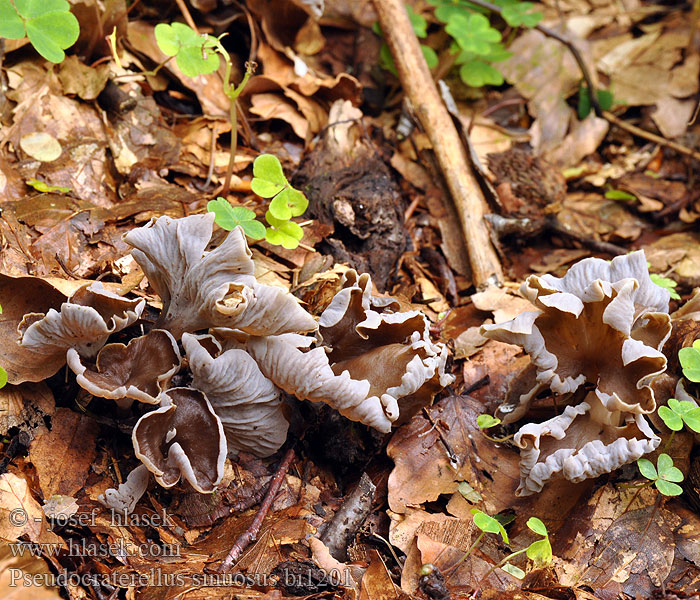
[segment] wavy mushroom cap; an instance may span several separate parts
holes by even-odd
[[[60,312],[50,308],[47,314],[35,313],[28,313],[17,327],[21,346],[46,355],[64,354],[68,348],[74,348],[81,356],[94,357],[105,343],[110,335],[127,327],[137,321],[145,306],[145,300],[124,298],[104,289],[101,283],[97,282],[79,288],[68,301],[61,305]]]
[[[406,421],[421,407],[429,403],[437,392],[454,379],[444,371],[448,351],[443,345],[432,343],[429,338],[427,318],[417,311],[394,313],[387,311],[398,308],[398,302],[390,298],[375,298],[371,296],[371,280],[368,274],[359,275],[350,269],[343,278],[343,286],[318,320],[325,347],[310,348],[316,341],[308,336],[291,334],[263,337],[250,337],[245,347],[256,361],[264,375],[285,391],[300,399],[326,403],[346,417],[388,433],[393,425]]]
[[[150,476],[148,469],[142,464],[131,471],[126,480],[116,488],[108,488],[104,493],[99,495],[98,501],[108,508],[111,508],[122,514],[129,514],[133,511],[138,501],[143,495],[147,489]]]
[[[239,349],[230,349],[223,352],[212,336],[199,336],[184,333],[182,341],[193,376],[192,386],[204,392],[223,425],[229,449],[241,450],[262,457],[270,456],[284,444],[287,435],[288,423],[284,415],[279,389],[262,374],[255,361],[246,351]]]
[[[271,335],[287,332],[308,332],[317,329],[315,319],[303,309],[292,295],[277,287],[258,284],[254,276],[254,264],[242,228],[238,227],[229,233],[222,244],[210,252],[205,250],[211,239],[215,214],[207,213],[178,219],[162,216],[151,220],[146,226],[129,231],[123,239],[133,247],[132,255],[142,268],[153,288],[163,301],[163,310],[156,326],[170,330],[178,340],[184,332],[191,332],[212,327],[229,327],[256,335]]]
[[[227,447],[222,425],[206,397],[201,391],[180,387],[161,393],[159,397],[161,407],[142,416],[134,427],[132,438],[135,454],[163,487],[172,487],[183,477],[198,491],[204,493],[213,492],[223,476]]]
[[[147,334],[130,340],[128,345],[117,343],[107,344],[100,350],[94,363],[82,359],[78,352],[72,348],[67,351],[67,365],[76,373],[78,384],[95,396],[117,400],[127,398],[150,404],[157,404],[159,401],[157,397],[180,367],[181,359],[177,343],[171,334],[166,330],[154,329]]]
[[[521,484],[518,492],[524,495],[539,491],[548,478],[560,475],[575,482],[602,474],[634,460],[656,448],[658,440],[642,416],[656,410],[656,402],[651,384],[666,368],[667,360],[661,350],[672,329],[668,311],[669,293],[650,280],[642,251],[613,259],[611,263],[598,259],[586,259],[576,264],[561,279],[549,275],[528,277],[520,291],[538,310],[524,313],[505,323],[481,326],[482,335],[499,341],[519,345],[530,355],[531,363],[514,382],[509,395],[519,397],[506,401],[504,422],[511,423],[525,415],[531,398],[547,387],[557,394],[573,393],[586,383],[594,388],[584,403],[566,409],[564,414],[540,424],[526,424],[514,438],[521,449]]]

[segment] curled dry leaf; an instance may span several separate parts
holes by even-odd
[[[107,344],[99,352],[93,364],[84,360],[74,348],[69,348],[67,354],[67,365],[76,373],[78,384],[95,396],[119,400],[127,398],[150,404],[158,404],[157,397],[180,367],[181,360],[176,341],[167,330],[153,329],[147,334],[133,339],[126,345],[117,343]]]
[[[212,235],[215,216],[212,212],[174,220],[166,216],[152,219],[146,226],[131,230],[123,239],[133,247],[132,255],[144,271],[151,285],[163,301],[163,311],[156,325],[170,331],[178,339],[184,332],[192,332],[210,327],[226,327],[238,329],[254,335],[271,335],[288,332],[308,332],[316,329],[316,322],[298,303],[292,295],[279,288],[258,284],[254,275],[254,266],[243,230],[239,227],[230,232],[222,244],[212,251],[205,251]]]
[[[197,390],[179,387],[171,389],[159,395],[160,408],[146,414],[140,418],[133,430],[132,437],[135,454],[155,476],[156,480],[164,487],[172,487],[183,477],[198,491],[204,493],[213,492],[223,476],[227,447],[222,425],[205,395]]]
[[[649,277],[644,253],[640,251],[616,258],[609,262],[593,258],[583,260],[573,266],[562,279],[547,275],[529,277],[520,291],[538,310],[520,315],[507,323],[483,326],[482,333],[492,339],[521,346],[530,355],[532,366],[523,372],[522,378],[528,378],[531,388],[508,406],[513,410],[503,421],[512,422],[524,414],[531,399],[547,386],[556,394],[574,394],[585,382],[594,388],[578,406],[568,407],[563,414],[539,424],[526,424],[513,439],[521,448],[521,483],[517,493],[524,496],[540,491],[547,481],[557,475],[576,482],[608,472],[655,449],[660,442],[642,415],[653,412],[657,406],[650,383],[666,369],[666,358],[660,350],[671,332],[668,291],[654,284]]]

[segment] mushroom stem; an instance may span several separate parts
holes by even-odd
[[[290,448],[286,453],[275,474],[271,480],[267,491],[263,501],[253,521],[247,530],[240,536],[239,536],[226,557],[218,569],[218,573],[227,573],[232,568],[249,545],[256,540],[264,519],[267,515],[275,498],[283,480],[295,456],[294,448]]]

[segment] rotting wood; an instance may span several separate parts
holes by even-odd
[[[407,13],[401,0],[373,0],[385,39],[392,53],[404,91],[429,138],[460,218],[474,283],[478,287],[502,282],[502,269],[495,250],[491,243],[487,226],[483,218],[486,207],[485,199],[466,156],[466,152],[455,127],[439,95],[411,26]]]

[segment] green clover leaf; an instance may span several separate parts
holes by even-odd
[[[264,217],[271,226],[266,229],[265,238],[270,244],[279,245],[287,249],[294,249],[298,247],[300,241],[303,237],[303,230],[296,222],[275,218],[269,209]]]
[[[653,283],[669,291],[671,299],[680,300],[681,296],[677,293],[675,289],[678,284],[674,280],[660,275],[655,273],[651,273],[650,277]],[[606,198],[608,195],[606,192]]]
[[[257,240],[262,240],[265,236],[266,229],[263,224],[256,220],[255,212],[250,209],[238,206],[234,207],[229,204],[224,198],[220,197],[208,202],[207,210],[215,214],[215,223],[226,230],[231,231],[237,226],[241,226],[246,235],[252,239]]]
[[[199,35],[190,27],[184,24],[176,22],[171,24],[157,24],[154,31],[157,43],[163,53],[167,55],[176,57],[176,62],[182,73],[189,77],[195,77],[199,75],[211,73],[217,70],[219,66],[219,56],[216,51],[218,41],[210,35]]]
[[[658,413],[664,421],[667,426],[674,431],[680,431],[684,424],[694,431],[700,433],[700,408],[694,402],[688,401],[680,401],[672,398],[668,400],[668,406],[663,406],[659,408]]]
[[[51,62],[56,63],[62,62],[65,57],[64,50],[71,46],[77,41],[80,31],[78,20],[70,11],[70,4],[65,0],[0,0],[0,36],[10,39],[18,39],[26,36],[39,54]]]
[[[673,465],[673,459],[667,454],[663,453],[658,456],[656,469],[649,459],[639,459],[637,462],[639,469],[643,476],[652,481],[660,493],[667,496],[675,496],[680,495],[683,491],[682,487],[676,484],[684,479],[682,472]]]
[[[501,14],[503,18],[510,27],[518,27],[523,26],[532,28],[536,26],[544,16],[541,12],[531,12],[535,5],[530,2],[519,2],[508,6],[504,7]]]
[[[548,536],[548,532],[546,527],[540,519],[535,517],[530,517],[526,524],[529,529],[538,534],[546,537]]]
[[[291,187],[287,187],[275,196],[270,203],[269,207],[269,211],[275,219],[286,221],[292,217],[302,215],[308,207],[308,200],[302,192]]]
[[[289,184],[285,176],[280,162],[275,155],[267,154],[262,154],[255,159],[253,166],[253,171],[254,177],[251,183],[251,187],[254,193],[264,198],[271,198],[282,191]]]
[[[501,422],[501,420],[492,416],[488,414],[482,414],[477,417],[477,424],[480,429],[487,429],[499,425]]]
[[[481,55],[488,54],[492,43],[501,41],[501,35],[499,31],[491,27],[488,18],[481,14],[475,13],[466,15],[464,14],[456,14],[452,16],[445,29],[455,40],[463,50],[474,52]]]
[[[674,431],[680,431],[683,427],[683,421],[680,415],[670,408],[666,406],[662,406],[658,408],[658,413],[668,428]]]
[[[475,525],[484,532],[500,534],[505,543],[509,544],[508,536],[502,524],[496,519],[477,509],[471,509],[471,513],[474,515],[473,520]]]
[[[692,347],[683,348],[679,350],[678,355],[683,371],[683,375],[691,382],[700,382],[700,340],[694,340]]]
[[[531,517],[527,522],[527,526],[534,532],[544,537],[544,539],[534,542],[526,549],[526,555],[539,566],[544,566],[548,564],[552,561],[552,550],[548,535],[547,528],[541,520],[535,517]]]
[[[465,84],[474,87],[481,87],[485,85],[501,85],[505,82],[502,74],[496,69],[490,65],[478,59],[460,65],[459,73],[460,77]]]

